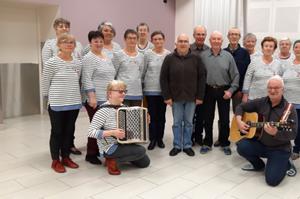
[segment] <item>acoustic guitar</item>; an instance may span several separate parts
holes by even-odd
[[[258,137],[262,135],[261,134],[263,130],[263,126],[266,124],[271,124],[269,125],[279,128],[277,129],[282,129],[287,131],[291,131],[293,129],[291,128],[295,121],[291,120],[276,122],[258,122],[259,118],[257,113],[254,112],[250,113],[244,113],[242,117],[242,121],[244,121],[247,125],[251,126],[250,127],[247,134],[241,133],[239,129],[237,123],[236,116],[233,117],[231,124],[229,139],[229,140],[233,142],[237,142],[242,139],[247,138],[245,139],[250,139],[256,136]]]

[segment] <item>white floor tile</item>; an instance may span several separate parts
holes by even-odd
[[[21,190],[25,188],[25,187],[16,182],[12,180],[8,180],[10,181],[5,181],[0,183],[0,199],[2,195],[13,193]]]

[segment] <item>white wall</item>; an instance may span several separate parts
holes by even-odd
[[[193,36],[194,18],[194,0],[176,0],[176,5],[175,24],[175,39],[181,33],[185,33],[189,35],[190,37],[190,42],[194,41],[193,40]]]

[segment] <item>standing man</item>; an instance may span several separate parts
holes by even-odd
[[[200,150],[200,154],[204,154],[211,150],[211,148],[213,141],[213,123],[214,119],[215,107],[217,101],[219,116],[220,125],[219,132],[219,137],[220,145],[226,155],[231,155],[230,142],[228,141],[229,133],[229,121],[230,103],[230,99],[233,93],[238,89],[239,85],[239,73],[235,63],[235,61],[231,54],[226,51],[221,49],[222,44],[223,40],[222,33],[215,31],[211,33],[210,38],[211,49],[203,52],[201,55],[202,60],[206,68],[207,72],[207,82],[205,96],[204,100],[205,118],[204,127],[205,125],[205,138],[202,146]]]
[[[206,72],[205,68],[202,63],[201,58],[191,53],[189,41],[189,37],[185,34],[181,34],[177,37],[176,48],[173,53],[167,55],[162,65],[160,77],[161,90],[166,104],[172,106],[173,122],[173,126],[172,126],[174,138],[173,143],[173,148],[168,155],[174,156],[181,152],[182,148],[185,153],[190,156],[194,156],[194,152],[192,149],[191,134],[192,136],[193,120],[194,112],[196,104],[202,104],[205,92]]]
[[[204,118],[204,104],[200,104],[196,106],[194,118],[194,123],[195,129],[192,135],[192,140],[193,144],[198,143],[201,147],[203,143],[203,138]],[[200,25],[194,28],[193,35],[195,41],[190,47],[192,53],[198,56],[204,51],[209,49],[209,47],[204,43],[207,35],[207,31],[205,27]]]

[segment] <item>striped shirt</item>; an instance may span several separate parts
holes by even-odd
[[[82,79],[83,87],[85,92],[94,92],[96,93],[96,97],[98,104],[102,101],[102,102],[107,100],[106,95],[106,88],[108,83],[114,79],[115,75],[116,72],[111,60],[109,58],[103,59],[96,55],[92,52],[91,51],[86,55],[85,55],[82,61],[83,63],[82,75]]]
[[[45,64],[43,71],[42,79],[43,91],[43,96],[48,97],[48,102],[52,110],[57,111],[61,111],[81,109],[81,103],[80,84],[79,84],[81,72],[82,64],[80,60],[74,59],[71,61],[65,61],[58,57],[59,56],[55,56],[49,59]]]
[[[125,50],[121,50],[116,53],[114,53],[112,61],[115,67],[116,71],[116,79],[124,81],[126,83],[128,92],[125,98],[125,99],[130,100],[141,100],[142,98],[142,79],[141,81],[143,71],[144,69],[144,55],[141,53],[137,52],[137,55],[133,57],[127,55],[124,51]]]
[[[142,47],[141,49],[139,45],[137,45],[137,48],[136,48],[138,52],[142,53],[143,55],[147,50],[152,49],[153,49],[154,45],[149,41],[147,41],[147,43],[146,47],[142,49]]]
[[[89,127],[88,133],[88,137],[95,138],[97,139],[97,143],[99,148],[100,156],[101,154],[102,158],[104,153],[108,154],[112,154],[116,149],[118,145],[117,140],[115,137],[107,137],[103,138],[103,131],[105,130],[109,130],[116,129],[117,127],[116,118],[117,114],[117,110],[114,108],[110,107],[106,107],[104,106],[111,105],[108,101],[101,105],[99,109],[95,114]]]
[[[103,47],[102,52],[106,52],[105,53],[110,59],[112,59],[113,55],[113,53],[118,51],[122,49],[121,48],[119,44],[113,41],[112,42],[112,46],[113,46],[112,50],[106,49],[108,48],[104,48]],[[90,44],[89,44],[84,48],[83,52],[85,56],[90,50]]]
[[[268,79],[274,75],[282,75],[282,71],[281,64],[278,60],[274,59],[271,63],[267,64],[263,62],[263,57],[261,57],[251,61],[250,65],[248,67],[245,77],[243,87],[243,93],[248,94],[249,94],[249,99],[251,100],[262,97],[265,97],[267,94],[266,84]]]
[[[300,64],[294,64],[293,62],[289,62],[289,64],[284,67],[283,76],[282,75],[285,84],[284,91],[284,95],[288,102],[296,104],[300,104]]]
[[[163,53],[159,54],[155,53],[152,49],[150,49],[145,52],[144,57],[145,66],[144,73],[144,86],[143,90],[145,95],[161,95],[160,78],[160,73],[162,65],[163,62],[166,56],[167,55],[171,52],[165,49]]]
[[[280,54],[277,54],[273,57],[276,59],[280,61],[282,66],[282,68],[283,68],[288,65],[290,65],[291,61],[292,63],[295,58],[295,55],[291,53],[289,57],[285,59],[280,58],[279,55]]]
[[[42,49],[42,61],[44,64],[51,58],[57,55],[59,50],[57,44],[57,38],[53,39],[48,39],[45,43]],[[74,57],[72,58],[81,59],[83,55],[83,48],[80,42],[76,41],[76,46],[72,55]]]

